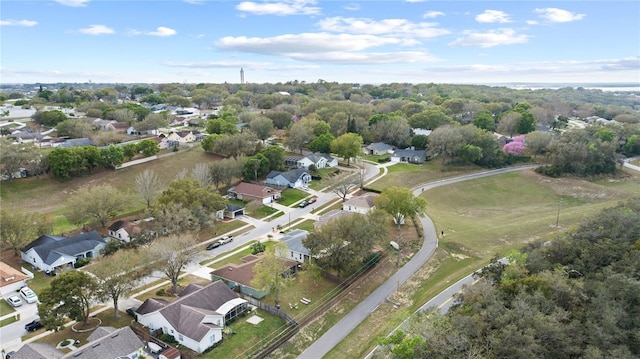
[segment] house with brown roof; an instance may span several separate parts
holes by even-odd
[[[237,288],[240,292],[258,299],[262,298],[268,294],[268,290],[261,290],[253,287],[251,283],[254,277],[254,267],[262,260],[262,256],[252,255],[248,255],[241,259],[244,264],[238,265],[232,263],[221,267],[215,270],[210,273],[212,280],[223,280],[232,290]],[[286,265],[290,272],[295,272],[298,262],[290,259],[281,259]]]
[[[248,302],[237,295],[223,281],[216,281],[205,286],[190,284],[179,294],[179,298],[172,302],[151,298],[146,300],[136,311],[136,318],[139,323],[147,327],[153,332],[162,331],[162,333],[172,335],[179,344],[183,345],[196,352],[201,353],[222,340],[222,331],[226,322],[234,319],[248,309]]]
[[[17,290],[25,285],[25,281],[28,277],[27,275],[5,263],[0,261],[0,296],[5,295],[10,293],[14,294]]]
[[[118,220],[108,227],[108,233],[110,237],[117,239],[123,242],[129,242],[136,237],[134,236],[138,234],[142,231],[137,224],[124,220]]]
[[[180,143],[188,143],[197,141],[199,133],[201,132],[194,130],[192,131],[184,131],[172,132],[166,137],[170,141],[176,141]]]
[[[228,197],[232,199],[255,201],[257,201],[263,204],[269,204],[280,198],[281,194],[281,191],[272,187],[255,184],[244,182],[242,182],[235,187],[231,187],[227,192]]]

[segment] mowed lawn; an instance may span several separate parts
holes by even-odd
[[[108,170],[104,169],[96,170],[94,174],[67,180],[60,180],[49,176],[35,177],[5,182],[0,187],[0,197],[5,208],[20,208],[53,215],[57,223],[64,225],[63,213],[65,206],[70,205],[70,197],[82,187],[104,184],[109,184],[121,190],[130,192],[133,200],[128,212],[144,208],[144,203],[137,193],[135,187],[135,179],[137,175],[146,169],[155,170],[164,187],[183,171],[190,173],[197,163],[208,163],[220,159],[220,157],[205,153],[198,144],[193,149],[175,155],[119,170]]]
[[[441,161],[428,161],[421,165],[398,163],[387,167],[388,174],[366,186],[374,189],[381,190],[393,186],[398,186],[411,188],[424,183],[434,181],[440,179],[454,177],[469,173],[486,171],[486,169],[475,165],[455,166],[442,166]]]

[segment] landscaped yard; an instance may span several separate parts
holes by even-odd
[[[10,304],[5,301],[7,300],[0,300],[0,316],[3,316],[16,311]]]
[[[282,193],[282,197],[277,203],[285,206],[289,206],[301,200],[309,195],[305,192],[297,189],[291,188],[286,188]]]

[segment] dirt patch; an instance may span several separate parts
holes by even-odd
[[[583,179],[570,177],[554,178],[544,176],[531,171],[523,171],[522,176],[532,176],[537,178],[538,182],[551,189],[558,195],[578,200],[599,201],[603,201],[610,200],[619,196],[619,192],[613,189],[603,188],[603,187]]]

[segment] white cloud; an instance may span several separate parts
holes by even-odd
[[[427,1],[428,0],[406,0],[406,2],[411,3],[419,3]]]
[[[481,23],[506,23],[511,22],[510,16],[506,13],[502,11],[496,10],[485,10],[483,13],[479,14],[475,17],[475,20]]]
[[[414,44],[409,40],[387,37],[368,35],[336,34],[322,33],[303,33],[299,34],[288,34],[265,38],[253,37],[223,37],[216,42],[216,46],[221,49],[236,51],[274,55],[285,55],[297,53],[317,53],[337,51],[358,51],[373,47],[393,44],[398,45]]]
[[[58,3],[65,6],[74,7],[84,7],[88,4],[90,0],[54,0]]]
[[[246,1],[240,3],[236,5],[236,9],[243,12],[251,13],[257,15],[275,15],[279,16],[296,15],[314,15],[319,14],[321,9],[319,7],[311,6],[317,2],[314,0],[283,0],[281,1],[267,1],[259,3],[258,2]]]
[[[163,26],[156,28],[156,31],[148,32],[144,34],[152,36],[165,37],[172,36],[176,34],[177,34],[176,30],[166,27],[161,27]]]
[[[365,18],[352,18],[334,17],[324,19],[318,22],[319,27],[324,31],[341,32],[356,34],[385,35],[394,36],[402,36],[408,38],[418,37],[419,38],[431,38],[451,33],[447,29],[436,28],[437,24],[422,22],[417,24],[405,19],[385,19],[378,21]]]
[[[359,10],[360,8],[360,4],[356,3],[350,3],[342,7],[346,10],[353,11]]]
[[[37,25],[37,21],[27,20],[17,20],[9,19],[7,20],[0,20],[0,26],[18,26],[31,27]]]
[[[534,20],[528,20],[525,22],[529,25],[538,25],[539,23],[538,21]]]
[[[87,28],[84,28],[77,30],[81,33],[89,35],[99,35],[110,34],[114,34],[115,32],[114,30],[104,25],[92,25]]]
[[[566,10],[555,8],[539,8],[534,11],[540,15],[540,17],[549,21],[554,22],[560,22],[560,23],[576,21],[583,19],[587,15],[583,14],[577,14]]]
[[[330,52],[317,54],[309,53],[298,53],[289,55],[292,59],[301,61],[327,63],[340,64],[350,64],[361,65],[374,64],[378,65],[383,64],[408,63],[433,62],[442,60],[425,52],[413,51],[400,52]]]
[[[182,0],[186,3],[195,5],[199,5],[204,4],[204,0]]]
[[[430,10],[432,11],[429,11],[424,14],[423,13],[423,18],[435,18],[439,16],[444,16],[445,14],[445,13],[440,11],[436,11]]]
[[[507,28],[500,28],[502,29],[492,30],[483,33],[481,32],[465,31],[464,36],[457,39],[448,45],[452,46],[474,46],[486,48],[504,45],[520,44],[528,42],[530,36],[516,33],[515,30]]]

